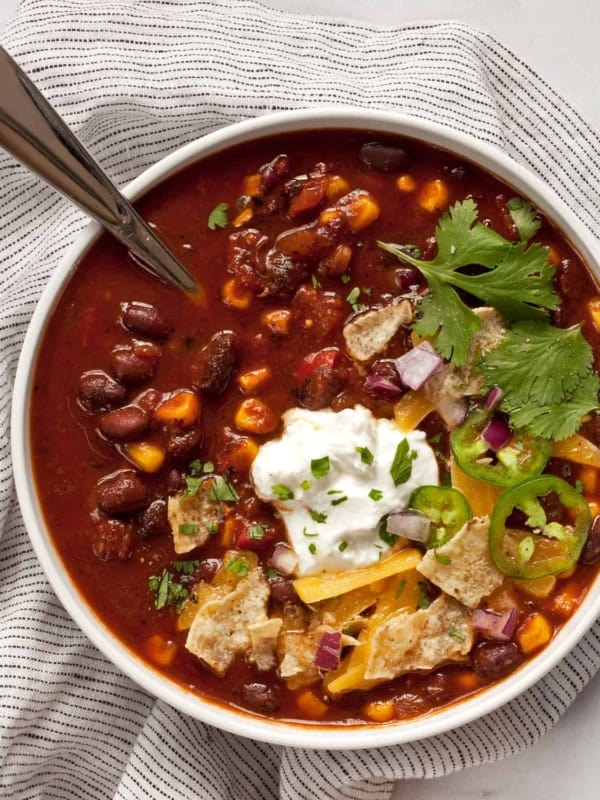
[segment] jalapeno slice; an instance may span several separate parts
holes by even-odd
[[[489,534],[489,544],[491,557],[499,570],[510,577],[524,579],[535,579],[559,573],[571,567],[578,560],[587,537],[591,522],[591,516],[588,503],[575,489],[563,480],[553,476],[540,476],[508,489],[500,495],[491,515]],[[554,494],[563,508],[562,522],[548,521],[546,512],[540,500]],[[525,527],[516,522],[514,527],[506,523],[516,510],[526,515]]]
[[[409,508],[418,511],[426,516],[432,521],[431,532],[427,544],[427,548],[436,548],[446,543],[473,516],[467,498],[458,490],[447,486],[425,485],[416,489],[412,494],[409,500]]]
[[[482,437],[482,432],[490,419],[491,413],[483,410],[476,410],[470,414],[464,422],[453,430],[450,441],[453,456],[461,469],[470,476],[492,484],[508,487],[518,484],[541,473],[547,463],[551,449],[551,443],[544,439],[533,437],[525,433],[518,432],[514,434],[507,444],[494,452]]]

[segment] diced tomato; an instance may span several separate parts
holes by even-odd
[[[340,357],[340,352],[338,348],[333,347],[323,349],[309,354],[302,359],[296,373],[297,378],[301,381],[307,380],[318,367],[326,367],[330,369],[334,369],[338,365]]]
[[[236,546],[239,549],[262,550],[271,546],[275,535],[275,531],[267,525],[240,519],[236,527],[237,531]]]

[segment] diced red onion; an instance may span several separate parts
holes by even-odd
[[[490,638],[500,641],[506,641],[510,640],[513,634],[517,623],[518,615],[516,609],[513,608],[502,613],[487,609],[486,610],[478,609],[474,610],[472,616],[472,621],[473,627]]]
[[[428,541],[430,535],[431,521],[428,517],[418,511],[405,510],[390,513],[387,518],[386,527],[389,534],[403,537],[419,543],[424,544]]]
[[[280,542],[275,545],[268,563],[277,570],[282,575],[286,576],[292,574],[295,570],[298,563],[298,556],[287,544]]]
[[[501,388],[497,386],[493,386],[490,390],[487,395],[484,402],[484,407],[489,410],[497,407],[501,400],[503,396],[503,392]]]
[[[395,359],[395,365],[399,375],[404,385],[414,390],[418,390],[435,374],[443,367],[443,360],[441,357],[427,341],[424,341],[399,358]]]
[[[317,648],[314,663],[320,670],[329,671],[335,670],[339,667],[342,643],[342,633],[335,631],[325,631],[321,636]]]
[[[494,416],[487,424],[481,433],[481,437],[491,450],[495,452],[502,448],[508,442],[512,435],[511,429],[503,418],[499,416]]]
[[[401,396],[403,391],[401,387],[388,378],[380,375],[372,374],[367,376],[364,383],[364,390],[369,394],[375,397],[393,400],[397,399]]]
[[[411,288],[419,285],[421,280],[419,271],[412,267],[404,267],[396,270],[394,274],[395,283],[401,291],[406,292],[410,290]]]

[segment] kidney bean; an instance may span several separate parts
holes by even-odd
[[[600,560],[600,515],[596,515],[593,520],[587,539],[580,557],[580,561],[585,564],[591,565]]]
[[[150,415],[163,399],[163,394],[155,389],[151,388],[144,391],[134,399],[134,403],[140,407]]]
[[[128,469],[122,469],[100,480],[97,485],[97,503],[100,510],[109,515],[119,516],[133,513],[141,510],[147,506],[148,502],[147,489],[136,472]]]
[[[202,560],[201,560],[196,572],[196,577],[200,580],[207,582],[211,582],[216,573],[221,565],[221,561],[216,558],[207,558]]]
[[[142,538],[155,537],[171,533],[171,527],[168,516],[167,503],[165,499],[159,498],[153,501],[142,513],[140,519],[140,525],[138,529],[138,533]]]
[[[122,305],[122,322],[125,328],[141,335],[160,341],[164,340],[172,333],[173,329],[166,317],[156,306],[138,301],[128,302]]]
[[[337,367],[333,369],[325,365],[318,365],[313,371],[309,378],[302,385],[298,393],[298,399],[301,405],[312,410],[316,410],[330,406],[336,395],[342,390],[345,380],[345,372]]]
[[[425,685],[424,692],[429,700],[437,704],[442,704],[448,701],[451,695],[451,690],[447,676],[442,673],[436,673],[427,677]]]
[[[215,333],[200,352],[197,361],[192,368],[194,379],[194,388],[202,390],[208,393],[218,395],[224,391],[239,362],[239,347],[237,335],[231,331],[225,330]]]
[[[166,488],[171,493],[182,491],[186,488],[185,475],[180,469],[172,469],[168,474],[166,480]]]
[[[95,535],[92,544],[92,550],[95,556],[102,560],[126,560],[131,556],[134,546],[134,541],[132,533],[132,526],[116,519],[99,520],[96,525]]]
[[[79,379],[77,393],[80,404],[87,411],[94,412],[112,409],[118,406],[126,399],[126,388],[104,372],[99,370],[84,372]]]
[[[394,144],[387,144],[375,141],[366,143],[361,147],[360,154],[360,158],[363,164],[370,168],[378,171],[387,172],[404,170],[412,164],[413,158],[412,153],[405,147]]]
[[[130,442],[141,438],[148,429],[150,424],[150,418],[146,411],[136,405],[127,405],[117,409],[106,412],[101,415],[98,422],[98,427],[102,435],[113,442]]]
[[[408,718],[413,717],[425,711],[427,703],[426,699],[419,694],[408,691],[405,691],[394,698],[394,707],[399,718]]]
[[[280,707],[280,703],[277,688],[272,686],[270,687],[262,683],[254,682],[256,683],[245,684],[242,688],[242,697],[245,703],[254,709],[265,712],[272,712],[277,711]]]
[[[198,427],[188,428],[185,432],[177,433],[171,433],[168,438],[166,444],[166,451],[173,459],[181,459],[188,458],[191,452],[201,443],[202,437],[202,432]]]
[[[287,603],[299,603],[300,601],[293,584],[292,580],[282,576],[278,576],[268,581],[271,592],[271,597],[277,602],[282,604]]]
[[[127,386],[132,386],[145,382],[154,376],[161,353],[160,347],[148,342],[135,342],[130,345],[117,345],[111,353],[111,367],[112,371],[119,381]]]
[[[512,671],[523,662],[524,657],[516,643],[512,642],[501,643],[497,642],[485,641],[476,645],[471,654],[471,661],[473,670],[478,676],[490,680],[495,680],[503,677]]]
[[[279,154],[269,162],[263,165],[258,169],[261,176],[260,189],[261,196],[263,196],[272,190],[280,182],[285,179],[289,171],[289,157],[284,154]]]

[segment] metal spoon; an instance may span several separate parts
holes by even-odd
[[[105,227],[131,251],[152,274],[188,292],[196,292],[197,286],[187,270],[141,218],[34,85],[4,49],[0,47],[0,145],[22,163]]]

